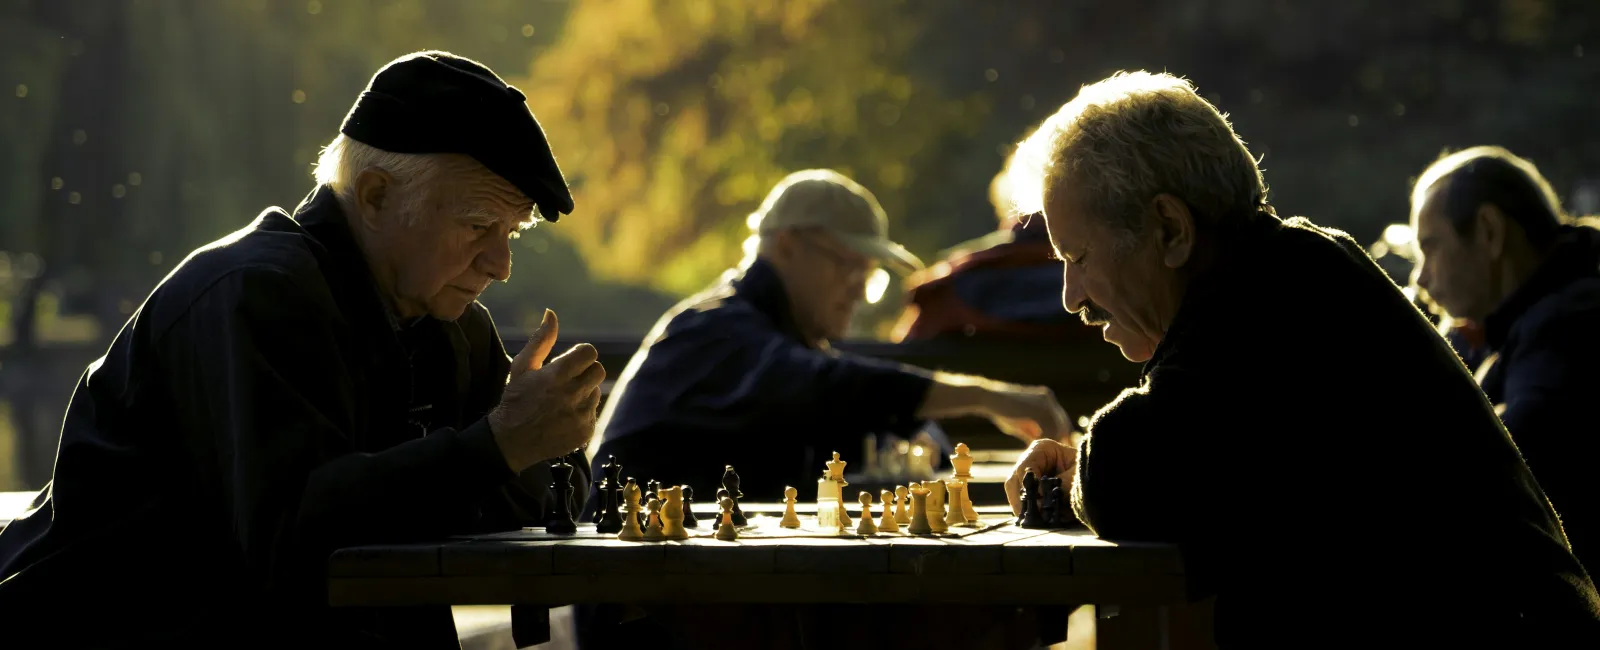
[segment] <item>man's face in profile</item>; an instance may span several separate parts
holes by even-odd
[[[1453,317],[1480,320],[1493,310],[1496,302],[1491,294],[1491,263],[1477,237],[1460,235],[1443,210],[1443,182],[1428,191],[1414,211],[1412,225],[1416,233],[1419,259],[1414,274],[1415,282],[1431,302]]]
[[[509,242],[531,218],[531,203],[511,184],[476,163],[469,165],[458,162],[441,169],[431,180],[400,191],[423,193],[418,201],[388,201],[381,219],[373,253],[385,259],[397,308],[403,318],[426,314],[445,321],[459,318],[473,301],[494,281],[504,281],[510,277],[511,257]]]
[[[1148,360],[1161,340],[1165,328],[1155,304],[1157,288],[1167,286],[1170,273],[1145,237],[1130,244],[1123,241],[1124,236],[1080,207],[1074,199],[1071,188],[1064,185],[1046,195],[1046,227],[1056,253],[1063,261],[1063,307],[1081,317],[1086,324],[1100,327],[1105,340],[1118,346],[1125,358],[1136,363]]]
[[[789,232],[789,248],[799,268],[808,270],[788,280],[791,300],[796,305],[796,317],[812,336],[837,341],[846,335],[855,310],[864,296],[867,279],[876,268],[876,262],[846,247],[824,229],[801,229]]]

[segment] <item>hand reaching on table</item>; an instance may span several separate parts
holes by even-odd
[[[1041,386],[1027,386],[995,382],[986,408],[988,417],[1002,432],[1026,442],[1042,439],[1063,439],[1070,431],[1070,423],[1067,415],[1049,388]]]
[[[1071,486],[1077,453],[1076,448],[1053,439],[1040,439],[1034,441],[1021,455],[1005,483],[1005,489],[1009,503],[1014,515],[1021,516],[1021,489],[1023,477],[1030,468],[1037,477],[1057,476],[1062,478],[1064,486]]]
[[[500,402],[487,417],[494,438],[512,471],[518,472],[540,461],[564,455],[584,446],[592,436],[597,419],[601,383],[606,375],[595,348],[588,344],[579,344],[546,363],[557,337],[558,321],[554,312],[547,309],[541,324],[512,362],[509,378]]]

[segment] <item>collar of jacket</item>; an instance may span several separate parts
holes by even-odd
[[[1515,290],[1484,319],[1485,339],[1490,349],[1498,351],[1502,348],[1513,325],[1536,304],[1574,281],[1600,274],[1600,230],[1584,226],[1565,225],[1548,256],[1525,282]]]
[[[792,311],[790,300],[785,287],[775,268],[768,261],[758,258],[741,274],[730,282],[735,296],[748,303],[771,320],[782,334],[807,345],[812,345],[804,337]]]
[[[1212,317],[1209,311],[1229,304],[1228,290],[1236,289],[1239,281],[1252,273],[1260,273],[1253,265],[1259,260],[1252,256],[1244,253],[1264,244],[1261,242],[1284,225],[1284,221],[1271,212],[1264,210],[1247,214],[1239,218],[1224,231],[1214,234],[1217,249],[1212,266],[1191,279],[1177,312],[1150,358],[1142,367],[1141,378],[1147,377],[1163,360],[1178,349],[1184,336],[1195,322]]]

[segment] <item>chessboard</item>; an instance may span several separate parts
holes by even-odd
[[[797,529],[785,528],[779,525],[781,517],[776,515],[759,514],[748,516],[748,525],[738,528],[739,540],[813,538],[849,539],[936,538],[959,538],[996,529],[1014,521],[1014,518],[996,514],[981,518],[977,525],[967,524],[951,527],[944,533],[916,535],[905,533],[906,526],[900,526],[898,533],[880,533],[863,536],[855,533],[853,528],[847,533],[817,528],[815,516],[801,515],[801,527]],[[579,523],[575,534],[548,533],[544,528],[532,527],[495,534],[464,536],[462,538],[515,540],[616,539],[618,535],[597,533],[593,523]],[[691,539],[699,538],[712,539],[715,532],[709,518],[694,527],[686,529]],[[657,543],[647,540],[637,543]]]

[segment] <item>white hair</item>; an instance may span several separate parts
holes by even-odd
[[[1185,201],[1200,223],[1214,223],[1248,210],[1264,208],[1267,189],[1258,165],[1223,113],[1197,94],[1191,82],[1167,73],[1121,72],[1084,88],[1021,144],[1006,174],[1014,209],[1023,215],[1043,210],[1045,193],[1064,182],[1072,183],[1082,208],[1131,237],[1142,231],[1152,198],[1165,192]]]
[[[320,184],[329,186],[345,206],[355,206],[354,181],[360,171],[369,167],[378,167],[388,172],[403,191],[399,195],[402,202],[400,213],[414,219],[420,212],[421,205],[427,198],[426,193],[417,190],[433,180],[440,169],[440,161],[432,155],[395,153],[376,148],[341,134],[322,149],[313,171],[314,178]]]

